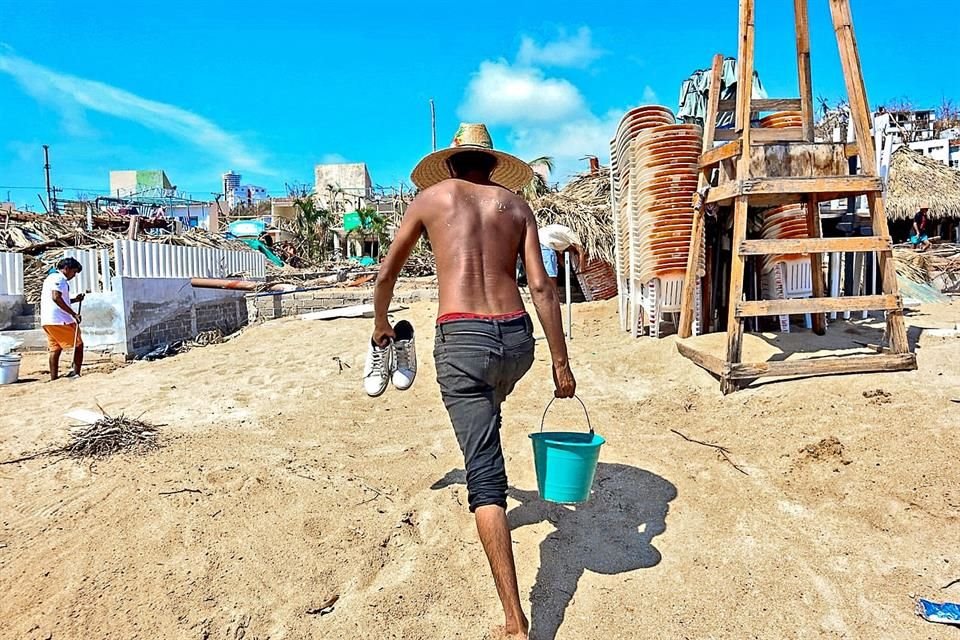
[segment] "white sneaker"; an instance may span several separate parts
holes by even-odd
[[[392,368],[393,356],[393,345],[382,348],[370,342],[364,368],[363,384],[365,392],[371,397],[376,397],[384,393],[388,385]]]
[[[404,320],[397,323],[394,330],[396,336],[393,344],[394,350],[394,358],[392,370],[392,383],[399,390],[408,390],[412,385],[416,376],[417,366],[413,326],[408,321]]]

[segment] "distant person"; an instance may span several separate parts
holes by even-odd
[[[534,215],[525,201],[515,193],[532,178],[532,170],[520,159],[494,150],[485,125],[460,125],[452,147],[426,156],[414,170],[411,179],[422,191],[408,208],[378,275],[375,293],[375,324],[370,349],[380,363],[390,362],[389,347],[397,336],[387,317],[398,274],[425,228],[435,253],[439,291],[439,308],[434,355],[440,391],[465,460],[468,500],[504,611],[507,636],[527,639],[529,625],[519,599],[510,530],[506,516],[507,480],[500,436],[501,405],[534,362],[532,323],[524,307],[516,279],[516,259],[521,256],[531,295],[551,352],[556,398],[573,397],[576,387],[565,344],[556,287],[551,284],[545,267]],[[389,376],[384,365],[371,368],[367,377],[385,387]]]
[[[928,205],[924,202],[914,217],[911,233],[909,241],[915,247],[916,251],[921,252],[927,250],[931,245],[928,236],[929,219],[928,214]]]
[[[85,297],[82,293],[71,299],[69,289],[69,281],[82,271],[82,266],[75,258],[64,258],[57,263],[55,272],[49,274],[43,282],[40,305],[41,326],[47,337],[49,353],[49,366],[51,381],[59,378],[59,365],[62,349],[73,348],[73,367],[67,377],[76,377],[80,375],[83,361],[83,344],[79,329],[81,317],[69,304],[82,301]]]
[[[570,265],[578,271],[586,262],[586,254],[581,245],[579,237],[567,226],[556,224],[550,224],[538,229],[538,238],[543,256],[545,268],[554,285],[558,287],[558,252],[569,252],[574,255]]]

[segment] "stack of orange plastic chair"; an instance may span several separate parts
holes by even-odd
[[[622,330],[629,330],[629,304],[633,296],[631,288],[631,250],[634,240],[631,230],[631,200],[628,196],[630,188],[631,142],[644,131],[655,127],[674,124],[676,120],[672,112],[668,108],[657,106],[642,106],[629,110],[621,120],[611,144],[611,199],[616,235],[616,263],[621,324]]]
[[[631,250],[631,291],[642,291],[642,295],[632,297],[631,320],[634,333],[638,332],[640,307],[644,312],[644,322],[653,337],[659,337],[662,314],[679,312],[683,280],[686,269],[693,218],[693,196],[697,189],[699,157],[701,152],[701,128],[695,125],[671,124],[647,129],[633,141],[630,183],[632,237]]]

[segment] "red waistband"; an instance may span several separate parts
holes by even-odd
[[[465,312],[458,312],[443,314],[437,320],[437,324],[442,324],[455,321],[464,320],[499,321],[509,321],[518,319],[527,316],[527,312],[523,310],[501,314],[480,314]]]

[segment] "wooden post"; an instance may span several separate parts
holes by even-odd
[[[754,41],[755,37],[754,8],[754,0],[740,0],[737,103],[735,129],[744,133],[742,140],[743,148],[740,164],[749,166],[749,138],[752,91],[752,85],[754,66]],[[742,179],[746,177],[738,173],[737,179]],[[747,158],[745,164],[742,158]]]
[[[744,269],[745,265],[744,258],[740,253],[740,245],[746,234],[748,207],[748,197],[740,196],[735,200],[734,213],[732,253],[729,295],[729,303],[727,329],[727,346],[726,361],[728,365],[740,363],[742,359],[742,347],[743,325],[742,321],[737,314],[737,305],[743,300]],[[722,387],[724,394],[736,390],[736,383],[724,377]]]
[[[699,263],[699,258],[703,248],[705,199],[700,196],[704,188],[709,185],[712,168],[701,168],[700,171],[691,234],[690,245],[682,292],[681,309],[678,330],[678,337],[683,338],[691,337],[693,317],[695,310],[695,293]],[[720,93],[723,57],[720,53],[714,56],[711,71],[711,83],[708,94],[707,109],[703,127],[702,152],[706,153],[713,148]]]
[[[812,282],[812,297],[817,298],[825,297],[825,283],[823,273],[823,267],[822,254],[818,252],[810,252],[810,258]],[[813,238],[822,238],[822,232],[819,205],[816,196],[812,195],[806,198],[808,237]],[[826,316],[822,313],[814,313],[812,317],[813,329],[817,335],[824,335],[826,331]]]
[[[794,0],[796,29],[796,42],[798,65],[799,84],[802,118],[803,137],[808,142],[814,142],[814,114],[810,54],[809,22],[808,17],[808,0]]]
[[[860,157],[861,172],[866,175],[875,176],[877,172],[875,152],[870,129],[869,105],[863,81],[861,64],[854,35],[849,0],[829,0],[851,111],[851,118],[856,130],[858,152]],[[892,351],[896,353],[909,353],[909,346],[902,310],[887,312],[887,329]],[[882,195],[876,191],[867,194],[874,235],[889,237],[889,230]],[[880,251],[879,257],[883,294],[898,294],[895,266],[891,251]]]

